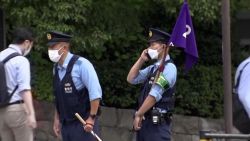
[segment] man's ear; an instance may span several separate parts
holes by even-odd
[[[66,50],[66,46],[65,45],[61,46],[63,47],[62,50],[65,51]]]
[[[69,50],[69,43],[63,43],[63,46],[65,50]]]
[[[168,46],[165,44],[163,44],[164,49],[166,47]]]
[[[69,46],[67,46],[66,43],[63,47],[65,51],[68,51],[69,50]]]
[[[29,40],[25,40],[24,43],[27,44],[30,42]]]
[[[30,43],[30,41],[29,40],[25,40],[23,43],[23,46],[24,44],[26,48]]]

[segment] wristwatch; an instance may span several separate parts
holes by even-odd
[[[94,120],[96,118],[96,114],[90,114],[89,117],[90,117]]]

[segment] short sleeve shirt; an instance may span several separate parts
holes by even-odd
[[[169,85],[170,89],[171,88],[175,85],[177,76],[177,70],[176,66],[172,63],[167,63],[165,66],[163,73],[164,78],[168,81]],[[144,69],[140,70],[138,75],[137,76],[132,82],[132,84],[136,84],[143,83],[147,78],[152,68],[156,71],[160,64],[160,61],[158,61],[152,65],[149,66]],[[152,87],[150,93],[149,91],[149,95],[154,96],[157,102],[162,98],[162,94],[167,90],[161,87],[157,84],[154,84]],[[167,54],[165,61],[170,60],[170,56],[168,55]]]
[[[6,78],[8,90],[9,93],[12,93],[15,87],[18,85],[18,89],[17,90],[13,95],[10,101],[10,103],[13,102],[20,100],[22,100],[22,94],[21,92],[25,90],[29,90],[31,89],[30,80],[30,64],[28,60],[28,59],[23,56],[17,56],[9,60],[5,65]],[[20,54],[21,55],[22,53],[21,49],[18,45],[12,44],[10,44],[8,48],[4,50],[0,53],[0,59],[1,61],[7,57],[9,55],[16,52]]]
[[[82,57],[80,57],[75,63],[73,66],[71,74],[72,76],[73,82],[77,90],[79,90],[85,87],[88,89],[90,101],[97,99],[102,98],[102,92],[98,77],[96,72],[92,64],[86,59]],[[62,80],[66,73],[66,71],[68,64],[70,60],[73,56],[74,55],[69,52],[66,57],[64,62],[62,66],[60,65],[57,66],[59,78]]]

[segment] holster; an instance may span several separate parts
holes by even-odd
[[[165,122],[170,122],[172,118],[172,112],[168,111],[167,113],[162,113],[157,109],[155,108],[151,110],[151,112],[150,117],[153,123],[154,124],[156,125],[161,124]]]

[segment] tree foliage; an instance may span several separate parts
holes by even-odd
[[[68,33],[74,36],[72,43],[72,52],[85,57],[91,61],[94,65],[100,80],[103,92],[103,100],[106,106],[112,106],[124,108],[133,108],[136,104],[136,99],[139,93],[140,87],[129,85],[126,81],[126,77],[129,70],[140,54],[147,46],[147,41],[148,29],[151,27],[157,27],[171,33],[180,10],[183,0],[177,0],[173,1],[165,0],[106,0],[24,0],[20,1],[16,0],[1,0],[1,8],[5,9],[6,17],[7,42],[11,40],[9,31],[18,26],[29,26],[33,28],[37,34],[37,40],[34,50],[29,57],[32,65],[32,76],[33,92],[38,99],[52,100],[52,63],[48,60],[46,42],[46,32],[50,30],[57,30]],[[199,54],[199,62],[188,75],[183,75],[183,63],[184,55],[180,50],[174,49],[171,50],[171,55],[178,67],[176,112],[181,114],[218,117],[222,115],[223,92],[222,80],[221,17],[220,13],[221,5],[221,0],[188,0],[195,30]],[[231,0],[231,8],[232,22],[234,22],[236,12],[240,9],[250,9],[248,0]],[[237,49],[238,44],[233,39],[233,50]],[[243,57],[239,57],[235,61],[233,68]]]

